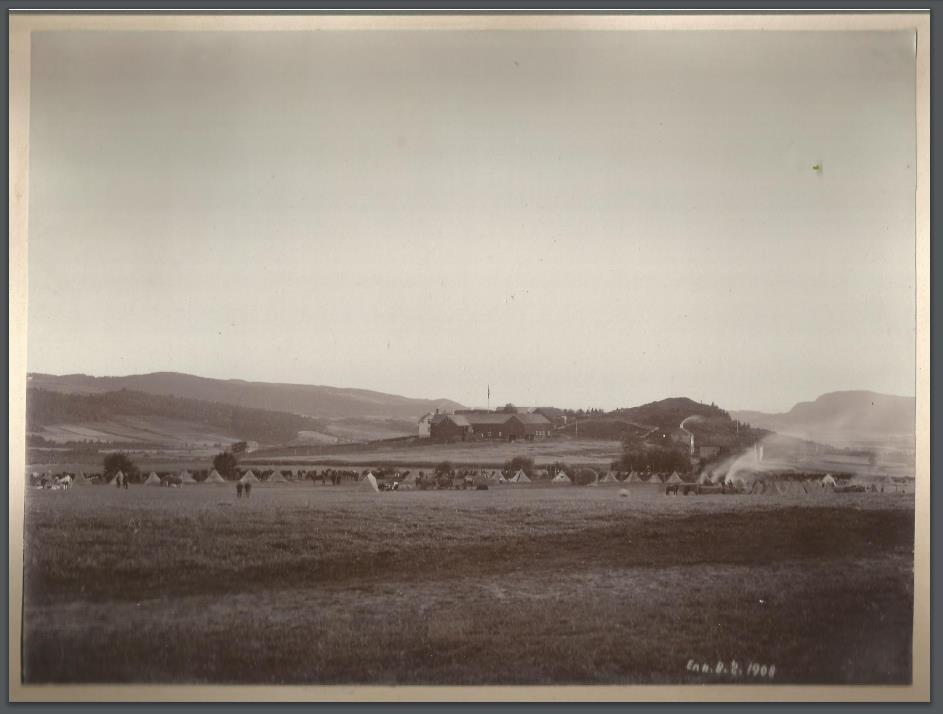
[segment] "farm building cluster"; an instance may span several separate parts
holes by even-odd
[[[522,440],[526,441],[543,440],[551,437],[553,425],[544,415],[536,412],[509,412],[478,410],[472,410],[443,413],[436,411],[419,418],[419,436],[442,442],[485,440],[510,441]]]

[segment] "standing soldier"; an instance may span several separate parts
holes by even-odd
[[[236,485],[237,493],[237,498],[241,498],[242,497],[243,489],[243,485],[241,482],[237,481]]]

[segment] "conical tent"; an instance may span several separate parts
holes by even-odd
[[[196,481],[188,470],[184,470],[178,475],[182,484],[195,484]]]
[[[119,470],[119,471],[115,473],[114,477],[112,479],[109,483],[115,485],[121,484],[125,479],[123,472]]]
[[[225,481],[215,468],[208,476],[203,483],[221,484],[225,483]]]
[[[778,495],[791,495],[794,493],[793,482],[789,481],[784,481],[778,480],[774,482],[775,490]]]
[[[827,474],[821,481],[822,486],[835,486],[836,482],[834,478],[831,474]]]
[[[266,483],[287,483],[287,481],[277,469],[270,474],[266,480]]]
[[[144,482],[144,485],[152,486],[157,485],[157,486],[161,485],[161,480],[155,472],[151,472],[147,478]]]
[[[625,483],[640,483],[641,480],[637,472],[633,471],[629,475],[625,480]]]
[[[551,483],[556,484],[571,484],[572,482],[571,480],[565,473],[561,471],[552,479]]]
[[[514,476],[511,480],[512,483],[531,483],[531,479],[522,471],[524,470],[519,470]]]
[[[674,484],[679,483],[683,483],[683,481],[678,473],[675,470],[667,480],[666,483]]]
[[[411,472],[400,480],[401,485],[415,485],[417,481],[417,475],[415,472]]]
[[[255,475],[251,469],[246,471],[244,475],[239,479],[239,482],[245,484],[255,484],[259,483],[259,479]]]
[[[613,471],[609,471],[600,481],[602,483],[619,483]]]
[[[651,475],[649,479],[649,483],[658,484],[659,484],[663,483],[661,478],[659,474],[656,473]]]
[[[376,479],[372,473],[368,472],[362,479],[359,485],[360,490],[371,492],[379,492],[379,490]]]

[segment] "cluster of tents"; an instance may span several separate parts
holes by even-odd
[[[186,469],[178,473],[160,475],[152,470],[141,484],[148,486],[166,486],[208,484],[225,484],[229,483],[215,468],[200,482]],[[270,472],[261,479],[250,469],[242,474],[237,482],[244,484],[270,483],[268,484],[289,483],[282,473],[277,470]],[[103,482],[100,475],[86,477],[82,472],[75,474],[67,474],[61,477],[48,480],[51,482],[79,486],[92,485]],[[121,487],[127,483],[127,476],[119,470],[106,482],[110,485]]]
[[[458,481],[481,485],[496,484],[530,484],[536,481],[557,485],[573,485],[575,480],[563,470],[557,471],[554,475],[543,478],[529,476],[523,469],[519,469],[511,475],[498,470],[473,472],[457,477]],[[372,470],[362,476],[359,482],[364,490],[404,490],[419,487],[423,475],[407,472],[401,479],[398,474],[375,476]],[[617,484],[626,482],[649,483],[682,483],[680,475],[676,473],[666,477],[665,481],[653,474],[649,480],[643,480],[634,472],[626,477],[625,481],[618,479],[615,472],[610,471],[601,479],[598,473],[590,469],[585,469],[577,473],[578,482],[590,485],[607,484]]]
[[[679,472],[675,471],[670,474],[652,473],[640,473],[636,471],[632,471],[628,473],[617,473],[613,471],[609,471],[603,477],[598,479],[595,483],[602,484],[631,483],[640,484],[645,483],[661,485],[666,484],[678,484],[685,483]]]
[[[203,481],[197,481],[189,471],[185,470],[178,474],[161,477],[155,472],[151,472],[142,484],[148,486],[175,485],[216,484],[225,484],[230,483],[214,468]],[[260,478],[256,475],[252,469],[248,469],[234,482],[244,484],[256,484],[260,483],[277,484],[290,483],[279,470],[274,470]]]
[[[807,493],[813,488],[837,492],[872,491],[903,493],[912,487],[911,480],[888,478],[863,485],[850,482],[852,474],[788,473],[774,475],[753,473],[747,470],[728,474],[714,482],[705,471],[695,481],[700,486],[723,486],[731,492],[788,494],[793,493]],[[676,471],[670,474],[655,473],[643,474],[635,471],[620,473],[611,470],[602,475],[591,469],[585,468],[574,472],[573,478],[561,469],[552,475],[545,472],[530,476],[520,468],[511,476],[499,470],[465,472],[454,479],[445,478],[448,486],[487,488],[487,484],[530,484],[537,481],[554,485],[572,485],[576,483],[592,486],[638,484],[673,485],[688,484],[688,489],[695,482],[686,480]],[[384,490],[406,490],[427,486],[431,474],[424,478],[422,472],[387,473],[383,470],[376,471],[366,470],[357,477],[356,472],[351,472],[361,489],[376,492]],[[86,475],[82,472],[50,475],[34,473],[29,474],[29,485],[34,488],[67,488],[105,483],[101,474]],[[215,468],[201,481],[187,470],[176,473],[149,473],[142,483],[147,486],[173,486],[230,483]],[[239,474],[238,484],[287,484],[292,480],[317,478],[317,472],[288,471],[289,479],[278,468],[265,472],[259,477],[251,468]],[[107,481],[110,486],[126,487],[127,479],[120,470]]]

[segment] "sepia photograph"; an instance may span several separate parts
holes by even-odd
[[[928,14],[730,17],[523,15],[79,15],[13,13],[11,27],[10,469],[11,687],[25,698],[128,699],[176,691],[239,699],[238,686],[300,699],[527,698],[692,699],[708,695],[784,700],[823,688],[825,697],[929,699],[929,162]]]

